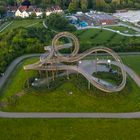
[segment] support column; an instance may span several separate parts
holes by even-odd
[[[46,73],[47,83],[48,89],[49,87],[49,80],[48,71],[46,69]]]
[[[41,79],[41,70],[39,70],[39,75]]]
[[[88,80],[88,88],[90,91],[90,82]]]
[[[69,79],[69,73],[67,69],[67,79]]]
[[[52,74],[53,82],[55,79],[55,75],[53,70],[52,69]]]
[[[79,63],[77,61],[77,79],[79,74],[78,71],[78,67]]]
[[[25,70],[26,75],[27,87],[28,89],[30,86],[28,74],[28,71]]]
[[[97,52],[95,52],[95,60],[96,58],[95,63],[95,72],[97,75]]]

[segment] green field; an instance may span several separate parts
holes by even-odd
[[[116,43],[116,44],[123,41],[125,39],[123,38],[128,38],[129,40],[129,37],[122,36],[118,34],[116,34],[110,31],[102,30],[102,31],[98,29],[89,29],[85,30],[79,30],[75,32],[77,33],[75,33],[78,37],[83,48],[84,47],[100,44],[102,44],[106,43],[105,44],[109,41],[109,43]],[[111,41],[110,39],[111,37]]]
[[[4,29],[10,22],[5,22],[2,24],[0,24],[0,31]]]
[[[0,101],[6,101],[10,102],[10,105],[0,110],[14,112],[127,112],[140,111],[140,90],[134,82],[129,77],[125,88],[122,92],[118,93],[114,93],[110,94],[102,92],[93,87],[89,91],[87,88],[87,81],[83,77],[79,75],[78,78],[75,76],[71,76],[69,80],[65,78],[58,78],[54,83],[54,87],[50,89],[43,89],[35,90],[31,89],[27,90],[24,88],[27,77],[29,77],[36,76],[36,72],[33,71],[28,73],[28,76],[23,69],[23,66],[37,61],[39,58],[32,58],[24,61],[19,65],[17,67],[12,74],[5,85],[1,93]],[[4,119],[0,118],[0,140],[67,140],[132,140],[140,140],[140,119]],[[83,44],[89,44],[89,46],[95,45],[99,43],[105,44],[109,41],[112,43],[116,43],[129,40],[129,38],[118,35],[108,31],[104,31],[100,32],[100,30],[92,29],[91,30],[75,31],[78,36],[82,47],[88,48],[88,46]],[[131,67],[140,77],[140,56],[123,56],[122,58],[124,63]],[[22,21],[13,21],[15,22],[4,31],[8,31],[17,27],[30,27],[30,25],[34,27],[42,27],[42,21],[36,24],[36,20],[24,20]],[[11,97],[15,95],[15,94],[26,93],[15,102]],[[68,95],[71,90],[73,93],[72,95]],[[97,35],[98,31],[100,33]]]
[[[12,104],[4,109],[5,111],[32,112],[123,112],[140,111],[140,90],[133,81],[129,78],[126,86],[124,90],[118,93],[111,93],[113,94],[104,93],[100,91],[93,87],[92,86],[92,90],[88,90],[87,87],[87,81],[81,76],[78,77],[74,76],[70,76],[72,77],[68,80],[65,78],[58,78],[56,82],[52,84],[58,85],[50,90],[46,89],[33,90],[33,89],[28,90],[24,96],[19,99],[16,103]],[[3,91],[4,96],[0,98],[2,99],[0,100],[9,100],[10,97],[15,94],[25,92],[24,90],[24,86],[26,78],[26,74],[23,70],[23,65],[31,63],[36,61],[36,59],[29,59],[25,61],[24,61],[12,75],[10,79],[7,83],[4,90]],[[124,63],[135,69],[136,71],[140,76],[139,67],[139,63],[140,57],[138,56],[130,56],[128,57],[123,57]],[[30,72],[29,75],[30,76],[35,74],[35,72]],[[74,93],[71,95],[67,94],[71,91]],[[80,80],[82,82],[79,82],[79,78]]]
[[[6,32],[13,29],[20,27],[26,27],[24,28],[33,27],[42,27],[43,25],[42,21],[44,20],[42,19],[24,19],[20,20],[14,20],[12,24],[3,31]]]
[[[0,127],[1,125],[0,134],[0,139],[3,140],[55,140],[139,140],[140,138],[140,131],[139,133],[140,127],[140,120],[128,120],[102,119],[0,119]]]
[[[112,26],[110,27],[106,27],[110,29],[111,29],[122,32],[122,33],[129,34],[138,34],[138,32],[130,28],[122,26]]]

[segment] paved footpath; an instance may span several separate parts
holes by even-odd
[[[140,118],[140,112],[128,113],[21,113],[5,112],[0,112],[0,118],[99,118],[103,119],[101,118],[108,119],[131,119]]]
[[[136,34],[132,34],[124,33],[116,30],[110,29],[112,28],[103,27],[102,29],[105,30],[113,32],[123,36],[130,37],[135,37],[133,36],[137,37],[140,37],[140,33]],[[81,30],[92,29],[100,29],[101,30],[101,27],[99,26],[94,27],[96,26],[86,26],[88,27],[80,28],[82,27],[77,27],[77,30]],[[108,25],[108,27],[109,27],[109,26]]]
[[[41,55],[39,54],[31,54],[27,55],[24,55],[20,57],[19,57],[12,62],[7,69],[4,75],[4,77],[3,75],[0,79],[0,89],[4,86],[5,82],[6,82],[13,71],[17,66],[19,63],[28,58],[34,57],[38,57]]]

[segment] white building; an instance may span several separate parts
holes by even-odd
[[[26,6],[20,6],[15,13],[15,15],[16,17],[27,18],[34,13],[35,13],[37,17],[41,15],[42,14],[41,10],[38,9],[40,8],[33,8],[31,5],[29,8]]]
[[[41,9],[40,8],[36,8],[35,11],[36,16],[38,17],[42,17],[43,15],[43,13]]]
[[[23,6],[19,7],[15,13],[15,16],[18,17],[25,18],[29,17],[31,13],[27,12],[27,8],[28,10],[27,6]]]
[[[48,16],[53,13],[63,13],[63,10],[58,6],[53,6],[51,7],[46,9],[46,16]]]

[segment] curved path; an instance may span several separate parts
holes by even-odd
[[[132,69],[125,65],[124,64],[124,68],[127,73],[133,80],[134,82],[135,80],[135,82],[140,89],[140,78]],[[98,63],[100,64],[104,63],[103,64],[107,63],[106,64],[109,62],[103,60],[99,60]],[[119,64],[117,62],[113,61],[112,60],[111,64],[118,66]]]
[[[108,27],[104,27],[101,29],[105,30],[113,32],[123,36],[130,37],[135,37],[133,36],[140,37],[140,34],[126,34],[119,31],[119,32],[115,30],[107,28]],[[81,28],[77,27],[78,30],[93,29],[100,29],[102,28],[100,27],[93,27],[89,26],[87,27]]]
[[[24,55],[15,59],[9,66],[6,71],[5,70],[4,77],[3,75],[0,79],[0,89],[4,86],[5,82],[6,82],[13,71],[17,66],[17,65],[25,59],[33,57],[38,57],[42,54],[27,54],[29,55]]]

